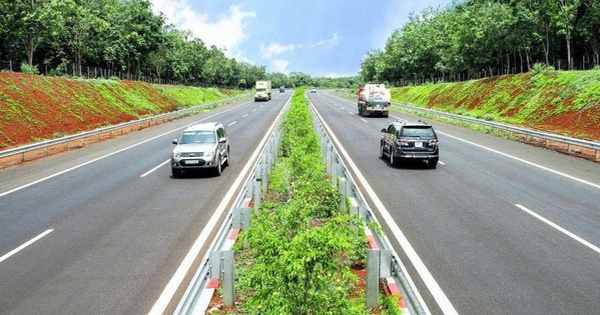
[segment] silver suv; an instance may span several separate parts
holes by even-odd
[[[189,125],[182,133],[179,138],[172,141],[176,145],[171,154],[171,164],[172,174],[174,178],[179,177],[184,170],[211,169],[215,175],[219,176],[222,171],[222,166],[229,166],[229,154],[230,150],[227,133],[223,125],[219,122],[202,122]]]

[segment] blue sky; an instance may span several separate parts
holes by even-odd
[[[329,77],[352,76],[358,74],[361,61],[368,52],[376,48],[383,49],[386,41],[393,31],[407,23],[410,12],[417,13],[429,6],[443,8],[451,4],[452,0],[254,0],[151,0],[155,13],[162,12],[167,18],[167,23],[173,24],[177,29],[193,31],[194,37],[202,39],[208,46],[214,45],[226,51],[228,57],[255,65],[265,66],[268,73],[279,72],[288,73],[299,71],[315,77]]]

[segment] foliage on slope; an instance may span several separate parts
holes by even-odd
[[[0,76],[0,149],[26,144],[42,139],[48,139],[93,129],[101,126],[119,123],[181,109],[233,96],[242,92],[236,91],[225,91],[212,88],[204,88],[157,85],[134,81],[94,80],[79,80],[2,72]]]
[[[600,121],[600,70],[589,71],[549,71],[503,76],[457,83],[444,83],[396,88],[391,89],[393,102],[405,103],[488,120],[510,123],[584,139],[600,140],[600,129],[598,125]]]

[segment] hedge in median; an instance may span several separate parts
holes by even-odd
[[[360,217],[339,213],[340,194],[327,178],[320,151],[319,139],[313,129],[303,89],[298,89],[293,97],[291,107],[282,125],[283,134],[277,162],[270,176],[269,189],[259,210],[252,214],[252,226],[241,234],[241,242],[236,243],[236,271],[239,311],[245,314],[371,314],[365,307],[364,292],[357,290],[358,278],[351,271],[351,267],[364,264],[366,260],[365,235],[363,229],[364,223]]]

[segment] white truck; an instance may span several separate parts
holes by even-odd
[[[271,100],[271,81],[267,80],[260,80],[255,82],[255,93],[254,98],[255,102],[260,100],[264,100],[267,101]]]
[[[363,87],[359,88],[358,99],[358,114],[361,116],[367,116],[378,115],[388,117],[389,113],[390,99],[391,99],[390,90],[385,88],[385,84],[367,84]]]

